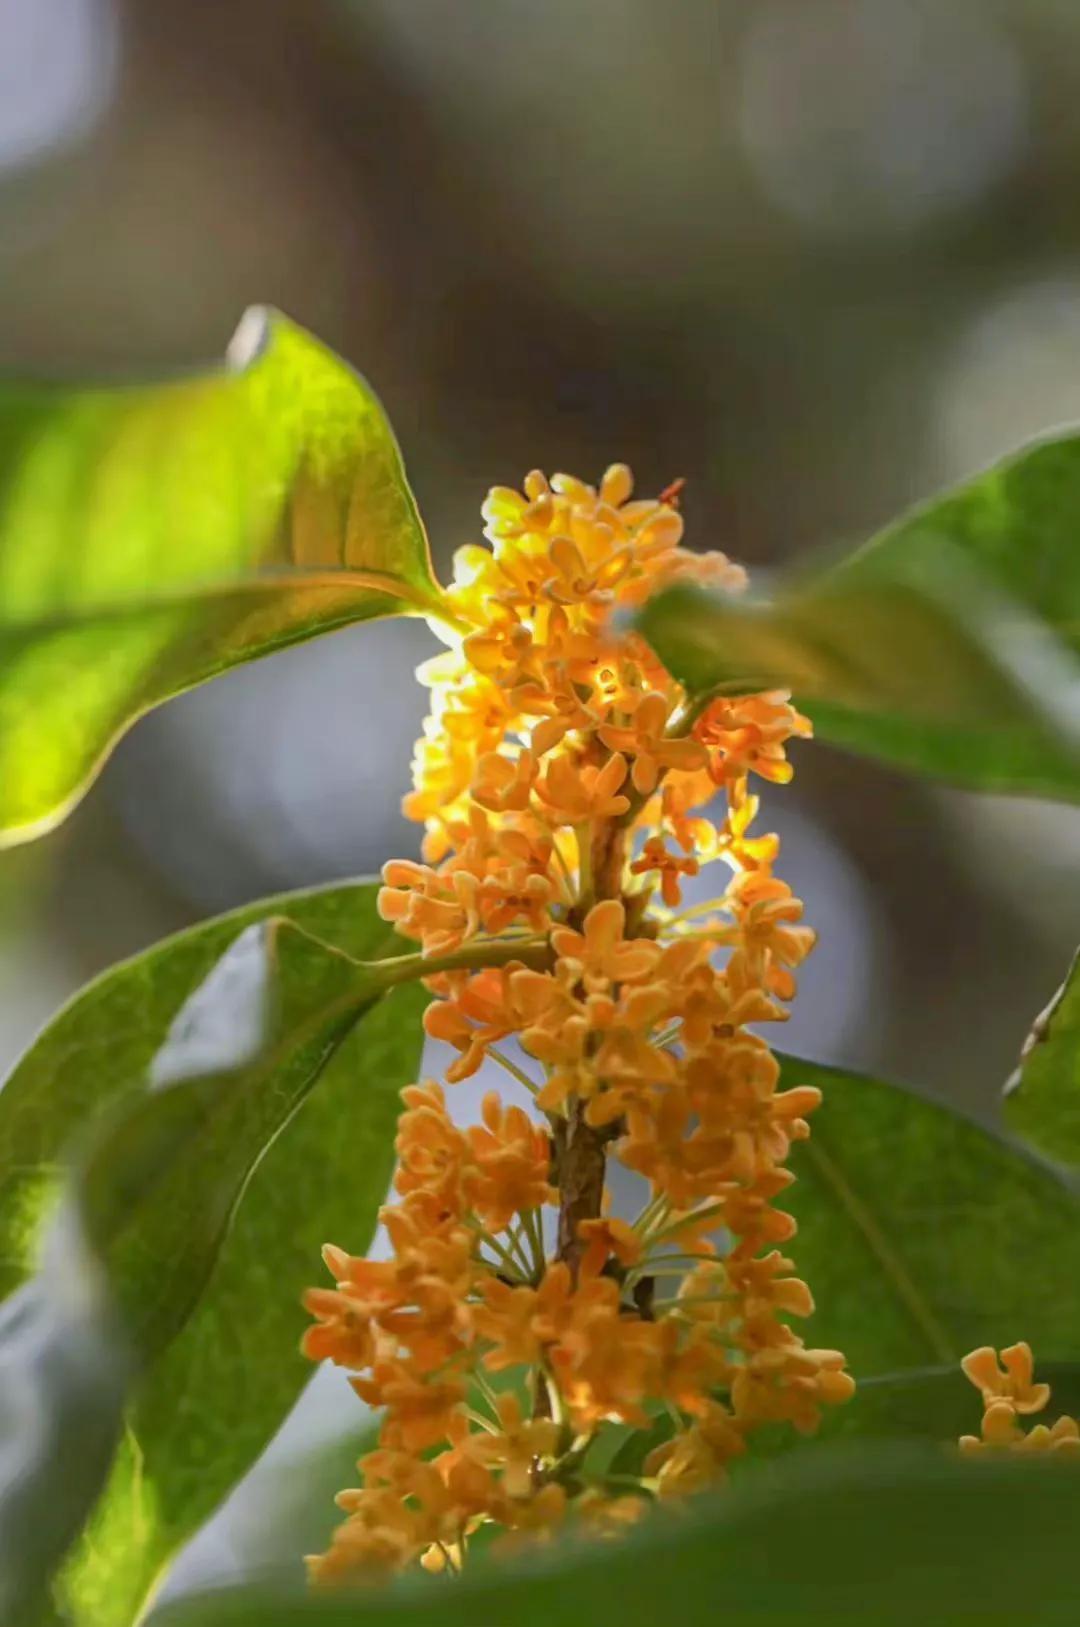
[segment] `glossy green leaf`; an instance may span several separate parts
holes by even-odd
[[[349,1595],[208,1594],[162,1612],[159,1627],[501,1627],[649,1627],[674,1617],[682,1627],[837,1627],[841,1624],[905,1627],[922,1620],[936,1627],[1071,1627],[1076,1615],[1075,1530],[1080,1508],[1080,1468],[1046,1463],[970,1463],[937,1451],[837,1457],[825,1465],[812,1454],[775,1465],[727,1495],[707,1500],[682,1517],[655,1516],[624,1542],[550,1546],[513,1566],[485,1567],[459,1582],[421,1581]]]
[[[0,1305],[0,1373],[4,1381],[0,1415],[0,1600],[26,1618],[37,1591],[81,1525],[105,1480],[120,1431],[126,1389],[138,1363],[148,1363],[182,1330],[213,1269],[228,1223],[256,1161],[298,1106],[341,1036],[380,991],[372,972],[280,918],[247,926],[178,1014],[143,1087],[122,1097],[85,1135],[37,1275]]]
[[[184,1327],[211,1274],[239,1197],[254,1167],[300,1107],[327,1062],[362,1015],[381,997],[381,986],[370,970],[280,916],[246,927],[179,1012],[139,1094],[122,1102],[83,1163],[80,1181],[90,1240],[107,1260],[122,1318],[145,1360],[157,1356]]]
[[[0,388],[0,844],[28,839],[54,826],[82,794],[116,739],[135,718],[161,701],[236,664],[349,622],[437,607],[439,597],[420,520],[390,426],[367,383],[312,337],[277,313],[253,309],[240,324],[224,368],[156,385],[86,388],[43,385]]]
[[[1080,955],[1074,959],[1065,981],[1036,1020],[1022,1050],[1019,1065],[1005,1087],[1004,1114],[1010,1129],[1045,1155],[1069,1166],[1080,1166]]]
[[[90,1627],[118,1627],[134,1619],[154,1574],[193,1516],[189,1500],[182,1532],[169,1524],[174,1511],[162,1495],[178,1482],[203,1498],[237,1462],[232,1437],[250,1444],[260,1368],[293,1367],[301,1317],[295,1296],[264,1314],[253,1296],[288,1294],[289,1281],[272,1267],[300,1228],[290,1204],[260,1236],[264,1275],[250,1273],[243,1297],[230,1303],[234,1324],[223,1324],[216,1294],[199,1306],[246,1180],[279,1135],[287,1146],[288,1126],[330,1058],[381,990],[372,973],[280,917],[246,928],[183,1008],[151,1070],[149,1092],[122,1105],[106,1156],[90,1159],[83,1181],[93,1236],[107,1235],[113,1292],[147,1359],[166,1352],[137,1391],[116,1470],[59,1589],[71,1616]],[[385,1185],[385,1156],[354,1170],[356,1186],[378,1182],[368,1201],[372,1209]],[[303,1190],[303,1173],[288,1160],[277,1178],[289,1180],[291,1204]],[[114,1149],[118,1142],[132,1179],[117,1181]],[[256,1422],[274,1427],[282,1414],[262,1411]],[[196,1309],[211,1322],[199,1341]],[[182,1161],[171,1154],[177,1144],[188,1148]]]
[[[1014,791],[1076,800],[1080,795],[1080,567],[1074,539],[1080,519],[1080,436],[1072,434],[1033,447],[907,516],[848,559],[823,573],[783,585],[772,604],[748,604],[683,586],[660,595],[645,607],[638,624],[666,664],[693,692],[789,687],[813,720],[820,738],[892,764],[984,790]]]
[[[798,1217],[799,1231],[789,1247],[800,1274],[810,1285],[818,1307],[806,1330],[810,1342],[843,1350],[857,1379],[931,1365],[950,1366],[975,1346],[1030,1341],[1038,1362],[1073,1361],[1080,1357],[1080,1201],[1051,1167],[966,1118],[896,1087],[842,1070],[783,1057],[783,1085],[814,1084],[823,1091],[823,1103],[811,1119],[811,1138],[794,1146],[791,1164],[798,1179],[781,1203]]]
[[[827,1415],[824,1434],[842,1436],[919,1434],[914,1415],[925,1400],[929,1434],[937,1435],[949,1412],[948,1437],[978,1427],[977,1399],[959,1373],[960,1357],[982,1344],[1001,1348],[1024,1338],[1033,1346],[1039,1369],[1052,1368],[1066,1391],[1058,1403],[1067,1410],[1080,1402],[1071,1370],[1080,1357],[1080,1200],[1052,1167],[950,1109],[868,1077],[783,1055],[782,1086],[813,1084],[823,1091],[823,1103],[811,1118],[811,1138],[793,1147],[791,1165],[798,1179],[780,1202],[798,1219],[799,1229],[788,1250],[816,1301],[816,1312],[804,1327],[809,1344],[842,1349],[859,1386],[851,1403]],[[649,1444],[643,1440],[622,1445],[611,1472],[635,1472]],[[781,1431],[768,1450],[794,1445],[790,1431]],[[928,1367],[954,1373],[956,1383],[924,1373]],[[653,1427],[651,1445],[665,1437],[660,1421]]]
[[[348,1017],[326,1042],[308,1035],[295,1062],[326,1064],[317,1089],[294,1114],[277,1075],[270,1112],[289,1121],[258,1162],[200,1303],[141,1386],[105,1498],[66,1579],[78,1620],[100,1627],[127,1621],[169,1554],[197,1528],[266,1445],[312,1372],[297,1350],[305,1319],[298,1300],[306,1283],[320,1280],[319,1247],[331,1238],[360,1252],[368,1244],[390,1173],[398,1091],[419,1065],[421,992],[409,986],[395,991],[350,1030]],[[375,958],[396,946],[374,909],[376,885],[358,882],[275,898],[196,927],[107,973],[77,997],[31,1048],[0,1094],[0,1250],[10,1287],[32,1262],[37,1222],[56,1190],[57,1158],[72,1128],[124,1100],[140,1102],[139,1088],[175,1017],[246,927],[280,915],[354,958]],[[170,1254],[176,1236],[218,1237],[223,1211],[191,1171],[174,1179],[176,1204],[127,1228],[125,1246],[142,1272],[156,1258],[139,1332],[148,1346],[161,1349],[204,1285],[205,1269],[193,1272]],[[355,1016],[354,966],[315,946],[309,964],[328,978],[341,978]],[[229,1160],[244,1156],[235,1132],[258,1140],[257,1100],[237,1096]],[[170,1110],[182,1114],[183,1099],[173,1094]],[[131,1279],[139,1310],[139,1269]],[[308,1086],[297,1074],[297,1100]],[[232,1041],[243,1037],[230,1017]]]

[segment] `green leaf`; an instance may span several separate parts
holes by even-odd
[[[139,1097],[154,1060],[166,1040],[176,1015],[208,977],[232,943],[251,925],[281,916],[355,960],[377,959],[405,947],[380,919],[375,906],[379,883],[363,879],[275,895],[199,923],[112,967],[88,984],[49,1022],[14,1067],[0,1090],[0,1296],[28,1278],[35,1268],[42,1220],[52,1208],[64,1169],[62,1160],[73,1134],[122,1099]]]
[[[841,1070],[783,1056],[783,1085],[813,1084],[823,1091],[823,1105],[812,1115],[810,1140],[795,1144],[790,1162],[798,1180],[781,1201],[798,1219],[799,1231],[789,1247],[799,1274],[810,1284],[817,1306],[806,1335],[812,1343],[843,1349],[857,1380],[930,1364],[951,1366],[975,1346],[1030,1341],[1038,1363],[1075,1360],[1080,1354],[1080,1201],[1051,1167],[966,1118],[891,1085]]]
[[[958,1367],[950,1366],[883,1375],[862,1381],[853,1404],[829,1410],[820,1433],[821,1440],[877,1439],[909,1442],[923,1440],[930,1444],[955,1442],[964,1434],[978,1434],[983,1408],[979,1395]],[[1063,1414],[1080,1417],[1080,1362],[1041,1362],[1037,1363],[1038,1379],[1051,1385],[1052,1399],[1043,1419],[1029,1420],[1050,1422]]]
[[[1005,1086],[1004,1114],[1010,1129],[1047,1156],[1069,1166],[1080,1166],[1080,955],[1075,956],[1064,983],[1037,1018],[1024,1045],[1018,1067]]]
[[[861,1379],[852,1403],[827,1410],[811,1445],[841,1440],[944,1443],[955,1442],[964,1434],[977,1434],[983,1409],[979,1397],[957,1364],[906,1371]],[[648,1453],[671,1438],[674,1429],[669,1414],[660,1412],[647,1427],[628,1431],[603,1473],[619,1476],[642,1474]],[[1063,1414],[1080,1417],[1080,1362],[1038,1362],[1038,1378],[1051,1386],[1052,1398],[1044,1418],[1048,1422]],[[808,1442],[785,1425],[765,1426],[754,1431],[749,1456],[734,1461],[731,1472],[737,1476],[753,1472],[762,1457],[807,1450]]]
[[[852,1402],[824,1413],[821,1438],[896,1437],[948,1440],[978,1429],[978,1398],[958,1367],[961,1356],[982,1343],[1002,1347],[1024,1338],[1034,1345],[1039,1374],[1052,1384],[1055,1411],[1080,1412],[1080,1307],[1074,1287],[1080,1268],[1080,1244],[1073,1242],[1080,1204],[1052,1169],[951,1110],[870,1078],[783,1055],[782,1085],[814,1084],[823,1091],[823,1104],[812,1116],[810,1141],[795,1144],[791,1160],[798,1182],[780,1202],[799,1219],[799,1231],[789,1247],[798,1272],[810,1285],[818,1308],[807,1328],[808,1342],[843,1349],[859,1384]],[[648,1452],[671,1437],[670,1420],[661,1414],[647,1428],[627,1432],[607,1468],[613,1474],[639,1474]],[[755,1433],[754,1455],[790,1450],[799,1440],[788,1427]]]
[[[106,1478],[121,1429],[124,1403],[134,1366],[100,1282],[101,1271],[75,1226],[68,1225],[49,1269],[0,1304],[0,1620],[22,1624],[49,1618],[45,1592],[49,1579],[82,1526]]]
[[[90,1241],[106,1259],[125,1326],[145,1359],[156,1357],[184,1327],[214,1267],[235,1206],[257,1162],[288,1123],[359,1017],[381,997],[381,986],[370,967],[356,963],[282,916],[247,926],[180,1011],[151,1068],[146,1089],[121,1103],[105,1135],[94,1139],[79,1176]]]
[[[26,840],[51,829],[82,795],[120,734],[144,711],[236,664],[347,623],[393,614],[438,610],[440,591],[432,575],[425,535],[390,426],[367,383],[311,336],[277,313],[254,309],[241,322],[224,368],[155,385],[119,387],[5,386],[0,396],[0,845]]]
[[[396,989],[348,1033],[348,1015],[335,1013],[325,1046],[318,1032],[304,1034],[294,1064],[327,1063],[317,1090],[288,1118],[311,1079],[298,1075],[291,1103],[282,1071],[262,1107],[257,1089],[230,1096],[227,1163],[237,1168],[271,1122],[258,1123],[264,1106],[286,1126],[258,1162],[195,1313],[152,1367],[136,1398],[106,1496],[65,1580],[76,1619],[99,1627],[128,1622],[147,1588],[174,1550],[199,1526],[269,1441],[312,1371],[297,1350],[305,1319],[298,1300],[305,1285],[320,1281],[319,1247],[331,1239],[360,1252],[367,1245],[390,1173],[398,1090],[413,1077],[419,1060],[421,991]],[[40,1037],[0,1093],[0,1255],[7,1263],[7,1287],[30,1267],[39,1218],[54,1199],[59,1153],[73,1126],[124,1100],[156,1103],[185,1120],[185,1098],[169,1091],[143,1098],[139,1089],[179,1007],[191,998],[245,927],[281,915],[356,959],[376,957],[395,946],[375,911],[376,884],[353,883],[274,898],[196,927],[107,973],[79,995]],[[170,1254],[177,1236],[215,1246],[227,1209],[191,1171],[171,1178],[174,1203],[126,1228],[119,1246],[130,1254],[134,1274],[124,1302],[142,1317],[138,1331],[146,1346],[160,1351],[204,1287],[207,1261],[196,1270]],[[313,1012],[321,978],[337,984],[355,1016],[356,967],[278,925],[272,937],[290,943],[286,1011],[301,1011],[307,998],[304,967],[312,972]],[[165,1121],[154,1116],[146,1128],[151,1144]],[[226,1035],[236,1045],[244,1036],[231,1017]],[[137,1114],[126,1133],[141,1131]]]
[[[1037,445],[912,513],[833,569],[782,586],[773,603],[741,605],[730,598],[680,586],[657,596],[642,611],[638,625],[665,663],[695,694],[776,687],[791,688],[823,739],[898,766],[981,789],[1080,799],[1080,569],[1074,537],[1080,520],[1080,434]]]
[[[782,1055],[782,1087],[813,1084],[824,1093],[807,1141],[794,1144],[790,1163],[798,1179],[779,1202],[796,1216],[800,1228],[787,1250],[813,1293],[817,1311],[805,1326],[808,1343],[843,1350],[859,1387],[850,1403],[825,1415],[824,1436],[930,1434],[950,1439],[979,1425],[978,1399],[958,1370],[961,1357],[982,1344],[1001,1348],[1022,1339],[1033,1345],[1038,1370],[1064,1389],[1054,1402],[1068,1411],[1079,1404],[1074,1365],[1080,1357],[1080,1200],[1052,1167],[950,1109],[868,1077]],[[614,1473],[636,1473],[647,1451],[668,1436],[660,1419],[648,1431],[624,1442],[610,1467]],[[795,1444],[790,1430],[758,1439],[759,1450],[782,1450]],[[927,1430],[917,1428],[918,1408],[927,1406]]]
[[[106,1477],[120,1428],[123,1400],[135,1359],[149,1361],[183,1328],[211,1272],[233,1210],[256,1161],[296,1108],[341,1036],[380,991],[376,975],[281,918],[247,926],[181,1011],[150,1072],[148,1087],[122,1098],[88,1134],[51,1233],[41,1272],[0,1305],[0,1454],[5,1462],[0,1512],[0,1602],[6,1591],[22,1613],[81,1524]]]
[[[1080,563],[1076,547],[1076,527],[1080,512],[1080,431],[1075,427],[1031,442],[975,477],[919,506],[874,537],[840,570],[846,573],[853,566],[891,576],[903,570],[905,559],[927,545],[931,551],[945,543],[1016,604],[1022,606],[1080,655]]]
[[[160,1627],[473,1627],[511,1622],[521,1627],[651,1627],[676,1615],[681,1627],[790,1627],[837,1627],[841,1623],[904,1627],[922,1619],[936,1627],[1071,1627],[1075,1619],[1075,1529],[1080,1506],[1080,1470],[1074,1464],[958,1461],[942,1451],[838,1457],[824,1465],[812,1456],[786,1459],[726,1495],[703,1501],[681,1518],[655,1516],[620,1543],[555,1544],[511,1566],[485,1567],[451,1585],[432,1579],[352,1594],[287,1596],[256,1592],[207,1594],[161,1612]]]

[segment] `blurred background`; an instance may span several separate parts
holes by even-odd
[[[478,537],[483,492],[538,465],[594,478],[615,458],[630,461],[645,492],[685,475],[689,541],[726,550],[761,575],[867,534],[909,503],[1080,410],[1080,9],[1073,0],[664,0],[139,0],[0,0],[0,372],[155,373],[218,357],[246,304],[271,302],[317,333],[370,377],[396,426],[441,569],[455,546]],[[420,622],[353,628],[236,673],[140,722],[71,823],[43,844],[0,857],[0,896],[14,901],[0,949],[0,1059],[6,1065],[54,1008],[93,973],[192,920],[267,892],[367,871],[418,844],[397,811],[425,698],[410,674],[434,645]],[[784,1043],[793,1050],[901,1077],[988,1113],[1031,1019],[1063,976],[1080,930],[1080,810],[932,789],[821,748],[801,748],[794,787],[765,799],[787,848],[786,868],[822,937]],[[211,1569],[241,1548],[251,1499],[192,1561]]]

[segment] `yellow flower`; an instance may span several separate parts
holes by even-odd
[[[695,739],[667,738],[668,704],[663,694],[651,693],[643,697],[635,711],[630,725],[626,727],[603,726],[598,731],[599,738],[612,752],[620,752],[633,758],[632,783],[639,793],[646,795],[653,791],[666,768],[688,773],[704,766],[707,760],[705,747]]]
[[[578,1234],[587,1247],[580,1263],[583,1275],[599,1275],[610,1257],[623,1267],[634,1265],[641,1259],[644,1245],[641,1237],[628,1223],[616,1217],[607,1217],[583,1220],[579,1225]]]
[[[662,837],[652,836],[645,842],[641,857],[630,866],[631,874],[647,874],[653,871],[659,872],[661,880],[661,895],[665,904],[670,908],[675,908],[682,902],[681,876],[697,876],[700,867],[697,860],[671,854],[665,845]]]
[[[638,981],[654,969],[660,958],[661,948],[651,940],[625,938],[626,912],[623,904],[614,900],[605,900],[590,909],[581,932],[566,928],[555,929],[551,936],[552,947],[567,974],[575,979],[580,978],[591,992],[605,991],[613,983]]]
[[[739,1423],[721,1403],[711,1403],[703,1415],[688,1428],[653,1450],[645,1459],[645,1475],[656,1479],[661,1497],[683,1496],[708,1488],[724,1472],[729,1461],[746,1451],[746,1441]]]
[[[985,1406],[980,1436],[962,1435],[958,1447],[965,1456],[1008,1453],[1080,1456],[1080,1426],[1074,1418],[1064,1414],[1051,1427],[1040,1423],[1024,1433],[1019,1417],[1043,1411],[1050,1399],[1050,1385],[1035,1382],[1032,1350],[1026,1342],[1020,1342],[1000,1351],[1000,1359],[992,1347],[981,1347],[962,1359],[961,1368],[967,1378],[980,1392]]]
[[[964,1374],[979,1389],[986,1403],[1001,1398],[1009,1401],[1016,1412],[1022,1414],[1036,1413],[1044,1409],[1050,1399],[1050,1386],[1045,1383],[1035,1383],[1033,1377],[1034,1366],[1031,1348],[1025,1341],[1002,1350],[999,1358],[992,1347],[981,1347],[964,1358],[961,1364]]]
[[[550,1138],[546,1130],[534,1124],[521,1107],[504,1106],[496,1093],[487,1093],[482,1104],[483,1125],[469,1130],[467,1138],[472,1164],[470,1191],[479,1217],[494,1231],[502,1230],[515,1216],[550,1202],[554,1194],[550,1184]]]
[[[576,826],[586,821],[618,818],[629,809],[629,799],[619,791],[626,778],[627,768],[626,759],[616,753],[601,767],[576,765],[569,757],[557,757],[550,760],[536,782],[536,792],[549,817],[556,818],[559,823]]]
[[[496,1403],[498,1428],[469,1436],[465,1450],[474,1461],[501,1470],[500,1485],[507,1496],[517,1499],[529,1498],[532,1494],[541,1464],[555,1454],[560,1434],[558,1425],[549,1418],[524,1419],[517,1395],[507,1392],[498,1397]]]

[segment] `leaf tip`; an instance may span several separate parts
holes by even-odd
[[[226,351],[227,365],[234,371],[241,372],[246,370],[265,353],[269,345],[274,314],[271,307],[264,305],[252,305],[245,310],[228,344]]]
[[[149,1083],[151,1090],[161,1090],[191,1077],[239,1070],[250,1063],[265,1046],[270,1020],[270,987],[280,918],[250,924],[231,944],[202,983],[180,1009],[151,1065]]]

